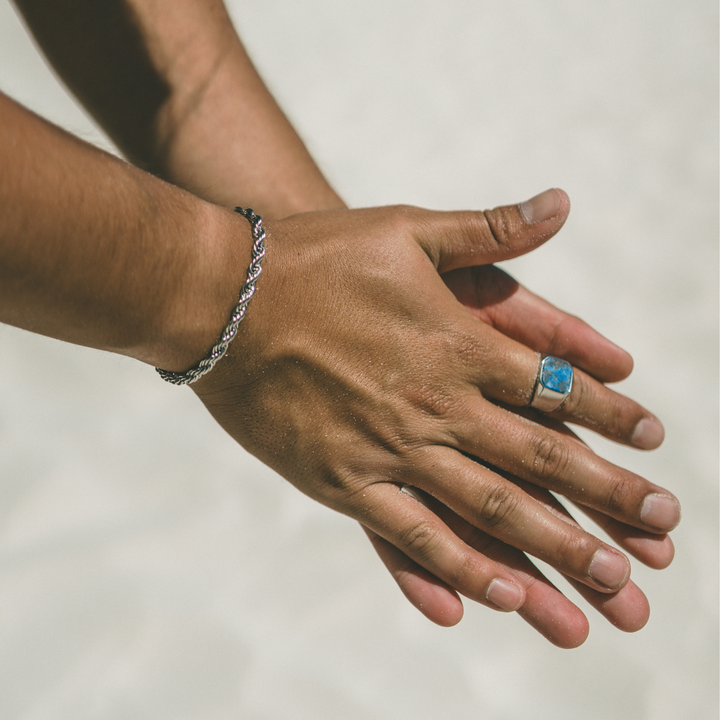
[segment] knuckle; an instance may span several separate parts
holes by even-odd
[[[421,212],[419,208],[413,205],[399,203],[401,204],[396,204],[391,207],[392,211],[396,213],[399,216],[413,216],[418,214]]]
[[[546,332],[545,343],[549,353],[558,355],[562,357],[562,354],[565,349],[562,339],[564,335],[566,325],[569,318],[563,318],[551,325]]]
[[[463,553],[457,560],[448,573],[448,580],[450,585],[455,589],[467,592],[473,585],[477,584],[478,576],[478,564],[474,556],[470,553]]]
[[[532,451],[532,466],[534,475],[544,481],[551,483],[563,477],[567,468],[569,460],[569,455],[567,447],[560,438],[556,438],[548,434],[540,437]]]
[[[376,238],[378,247],[382,247],[383,251],[388,252],[393,244],[390,240],[394,238],[398,239],[413,235],[416,228],[422,221],[419,209],[409,205],[394,205],[385,207],[377,211],[382,222],[375,228],[377,232]],[[368,228],[364,223],[360,229],[365,232]],[[359,220],[363,220],[362,215]]]
[[[608,390],[609,396],[609,408],[606,414],[608,429],[613,436],[623,439],[627,441],[631,441],[635,428],[640,419],[644,416],[643,412],[635,403],[620,395]]]
[[[419,208],[415,206],[407,204],[397,204],[388,208],[391,216],[391,222],[394,223],[398,230],[412,229],[416,227],[425,225],[427,221],[426,214]]]
[[[512,244],[511,239],[513,235],[509,226],[508,219],[505,213],[500,209],[488,211],[483,212],[489,233],[494,244],[501,248],[507,248]]]
[[[583,414],[582,409],[585,403],[588,392],[587,379],[575,369],[571,392],[564,401],[561,406],[560,410],[563,414],[570,415],[574,415]]]
[[[513,488],[505,484],[498,484],[487,491],[480,500],[477,511],[480,521],[485,525],[497,529],[502,528],[510,524],[518,508],[518,498]]]
[[[619,477],[616,481],[611,484],[605,500],[605,506],[608,511],[613,514],[624,514],[627,510],[628,499],[633,495],[632,491],[635,484],[632,478],[624,477]]]
[[[486,213],[478,212],[463,212],[457,214],[456,219],[459,224],[460,229],[466,238],[471,239],[476,239],[479,237],[484,237],[490,234]]]
[[[339,512],[356,514],[361,513],[363,495],[368,486],[372,484],[371,478],[346,468],[320,471],[314,471],[310,466],[309,470],[312,481],[304,488],[304,492],[314,499]]]
[[[434,384],[425,384],[408,390],[409,399],[413,406],[426,415],[437,418],[444,418],[451,414],[453,408],[456,402],[451,392],[445,387]]]
[[[581,418],[590,426],[598,429],[605,434],[615,438],[630,441],[636,424],[643,415],[642,409],[633,401],[586,377],[576,370],[574,378],[572,391],[560,408],[559,412],[563,415]]]
[[[415,559],[428,560],[434,555],[437,544],[438,531],[431,523],[425,520],[419,520],[401,531],[399,539],[400,547],[410,556]]]
[[[568,528],[568,532],[560,538],[553,549],[552,557],[542,558],[553,562],[551,563],[561,569],[574,569],[581,574],[586,574],[586,568],[588,564],[588,559],[594,552],[596,543],[584,534],[578,532],[572,528]]]
[[[454,339],[455,356],[465,367],[476,368],[485,364],[488,360],[489,351],[486,343],[482,341],[479,337],[472,335],[463,335]]]
[[[564,357],[572,347],[579,330],[587,325],[576,316],[563,311],[561,317],[550,323],[544,331],[544,341],[545,351],[549,354]]]

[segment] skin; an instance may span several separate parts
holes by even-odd
[[[130,160],[176,186],[88,147],[1,97],[0,119],[9,130],[0,141],[3,167],[24,169],[0,181],[0,195],[9,211],[0,221],[0,303],[3,321],[74,342],[120,352],[168,370],[185,370],[202,359],[221,333],[245,275],[252,241],[246,221],[220,206],[252,205],[266,220],[268,254],[255,298],[226,358],[192,387],[211,413],[236,440],[314,498],[358,520],[407,598],[434,622],[451,626],[463,616],[460,594],[496,610],[492,589],[505,582],[503,600],[553,643],[566,648],[579,645],[588,633],[587,618],[534,568],[527,554],[538,556],[561,571],[595,608],[623,631],[640,629],[650,613],[646,599],[630,579],[626,557],[577,526],[550,491],[573,501],[602,526],[621,547],[652,567],[665,567],[673,557],[667,532],[679,521],[679,507],[669,492],[594,455],[562,423],[577,423],[623,443],[648,450],[662,442],[662,426],[647,410],[603,385],[625,378],[632,369],[631,357],[576,318],[561,312],[517,284],[491,263],[530,251],[559,231],[570,209],[567,195],[555,189],[529,204],[484,212],[438,213],[407,207],[346,210],[255,73],[219,1],[175,0],[170,13],[162,0],[132,0],[96,4],[69,0],[53,3],[25,1],[17,4],[53,64]],[[577,367],[574,391],[559,411],[546,416],[524,410],[531,397],[539,352],[565,358]],[[643,522],[640,511],[648,495],[661,495],[675,508],[657,527]],[[606,550],[620,570],[609,587],[589,572],[598,550]]]

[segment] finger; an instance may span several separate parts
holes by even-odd
[[[431,621],[443,627],[452,627],[462,620],[463,612],[462,601],[456,591],[419,565],[390,543],[367,528],[362,526],[378,555],[405,596],[415,608]]]
[[[524,554],[472,526],[440,503],[414,488],[411,495],[429,507],[467,544],[506,568],[524,588],[526,596],[525,602],[517,611],[520,616],[548,640],[560,648],[577,648],[586,639],[589,628],[585,615],[536,568]],[[432,621],[444,627],[458,623],[463,613],[461,600],[453,590],[386,541],[364,528],[381,558],[405,595],[416,608]],[[571,583],[589,603],[619,629],[629,632],[639,630],[647,621],[649,614],[647,599],[631,580],[620,592],[609,595],[595,591],[583,584],[569,578]],[[569,522],[576,524],[567,511],[546,491],[521,483],[537,499]]]
[[[509,570],[525,590],[525,602],[516,612],[531,626],[553,644],[566,649],[578,647],[586,640],[589,630],[589,624],[584,613],[549,581],[524,553],[486,534],[454,515],[454,519],[448,523],[456,533],[470,545]],[[591,591],[597,595],[603,594]]]
[[[524,591],[508,571],[470,547],[459,538],[429,509],[391,483],[379,482],[363,493],[363,506],[349,510],[359,522],[389,542],[405,555],[436,577],[444,584],[471,599],[493,609],[508,612],[515,611],[525,600]]]
[[[674,547],[669,535],[647,532],[614,519],[603,513],[587,507],[579,503],[574,503],[582,512],[596,523],[623,549],[648,566],[658,570],[669,566],[674,556]],[[521,412],[525,417],[529,417],[538,423],[559,433],[584,447],[588,446],[569,428],[555,419],[525,410]],[[544,493],[542,489],[515,478],[511,478],[537,499],[533,492]]]
[[[604,383],[617,382],[630,375],[633,365],[631,356],[581,320],[560,310],[525,288],[501,269],[492,265],[482,265],[468,268],[460,268],[444,275],[443,280],[458,300],[479,319],[514,340],[538,352],[562,358]]]
[[[422,499],[457,535],[474,548],[508,568],[523,586],[526,593],[526,600],[517,612],[533,627],[555,645],[565,648],[577,647],[586,639],[589,629],[586,616],[548,580],[525,555],[470,525],[436,501],[422,495]],[[571,578],[566,578],[588,603],[620,630],[632,633],[644,626],[649,618],[649,605],[645,596],[631,580],[617,592],[610,594],[598,592],[592,588]],[[572,526],[580,527],[563,506],[548,492],[519,481],[518,485],[551,512]]]
[[[663,442],[665,434],[663,426],[658,419],[633,400],[611,390],[578,369],[573,376],[573,386],[569,395],[559,408],[550,415],[561,420],[574,423],[595,431],[608,438],[625,443],[639,449],[655,449]]]
[[[494,329],[478,323],[475,333],[464,335],[458,341],[457,356],[468,375],[477,385],[485,398],[516,407],[528,407],[532,400],[538,377],[540,359],[538,353]],[[558,409],[545,415],[589,428],[608,438],[641,449],[651,449],[658,446],[664,438],[664,428],[655,416],[635,401],[610,389],[579,369],[574,369],[572,389]]]
[[[520,616],[548,640],[559,647],[568,648],[578,647],[587,637],[589,628],[586,616],[546,578],[524,554],[471,525],[430,496],[414,487],[402,489],[428,507],[450,527],[453,532],[470,546],[507,569],[524,589],[526,596],[525,602],[517,611]]]
[[[430,494],[473,526],[513,547],[540,558],[561,572],[603,592],[615,592],[628,581],[630,569],[629,562],[624,555],[578,527],[569,524],[537,502],[514,483],[448,447],[436,447],[417,477],[416,486]],[[453,482],[438,482],[438,468],[442,468]]]
[[[491,263],[509,259],[527,253],[545,242],[558,232],[567,218],[570,208],[569,198],[561,189],[550,189],[520,205],[505,206],[482,212],[452,212],[444,213],[416,210],[416,238],[441,273],[461,267]]]
[[[575,502],[649,533],[663,534],[673,529],[680,521],[680,507],[676,498],[666,490],[627,470],[614,465],[595,454],[587,446],[564,434],[475,397],[466,402],[477,407],[465,407],[462,428],[456,423],[455,434],[459,449],[521,479],[560,494]],[[479,427],[492,428],[492,432],[477,432]]]
[[[556,646],[566,649],[576,648],[586,641],[589,631],[589,623],[584,613],[550,582],[528,559],[527,562],[529,569],[524,572],[530,582],[525,586],[526,601],[517,612],[523,620]],[[581,583],[576,583],[590,592],[596,592]]]
[[[597,592],[592,588],[571,578],[567,577],[568,582],[579,592],[588,603],[619,629],[626,632],[634,632],[642,628],[648,622],[650,611],[649,604],[646,597],[633,581],[629,580],[625,586],[615,593],[610,594]],[[539,503],[571,525],[581,527],[568,511],[552,494],[531,484],[515,479],[517,484]]]
[[[625,632],[636,632],[644,627],[649,619],[650,613],[650,608],[647,598],[634,582],[630,581],[619,591],[613,594],[601,594],[572,579],[567,579],[581,596],[616,627]]]
[[[524,588],[526,593],[525,602],[516,612],[537,631],[556,646],[569,649],[580,646],[587,637],[589,629],[586,616],[536,569],[524,554],[486,535],[480,545],[486,548],[487,555],[506,568]],[[458,623],[463,617],[462,600],[455,591],[405,555],[391,544],[368,529],[363,528],[381,559],[405,596],[426,618],[443,627],[449,627]],[[481,533],[465,522],[466,527],[476,533]],[[473,547],[473,541],[469,536],[463,538]]]
[[[665,534],[658,535],[645,532],[609,517],[599,512],[578,503],[574,503],[581,511],[595,522],[622,548],[646,565],[654,569],[663,569],[669,566],[674,558],[675,549],[671,538]]]

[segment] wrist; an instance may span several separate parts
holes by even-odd
[[[214,367],[225,355],[231,343],[237,334],[240,323],[244,320],[249,304],[255,293],[256,284],[262,272],[262,262],[265,256],[265,241],[266,235],[262,222],[262,218],[251,209],[246,209],[236,206],[235,211],[247,219],[252,229],[253,244],[252,249],[252,260],[248,268],[247,274],[237,302],[233,308],[227,324],[209,353],[196,365],[184,372],[169,371],[161,368],[155,368],[164,380],[175,385],[184,385],[193,383],[211,371]]]
[[[236,304],[250,263],[253,240],[249,224],[243,217],[221,207],[198,201],[199,206],[193,214],[192,228],[178,252],[181,256],[176,276],[168,290],[162,314],[157,325],[157,330],[143,360],[170,372],[184,372],[195,367],[207,357],[224,332]]]

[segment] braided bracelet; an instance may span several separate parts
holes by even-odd
[[[217,344],[213,347],[209,355],[196,366],[183,373],[168,371],[158,368],[156,370],[164,380],[175,385],[185,385],[195,381],[210,371],[218,361],[225,354],[230,343],[237,333],[237,328],[245,316],[248,304],[254,294],[256,282],[261,273],[261,264],[266,252],[264,242],[266,234],[262,224],[262,218],[254,213],[252,209],[244,209],[236,206],[235,211],[241,214],[250,222],[254,241],[252,252],[252,259],[248,269],[247,278],[241,290],[239,300],[232,313],[230,320]]]

